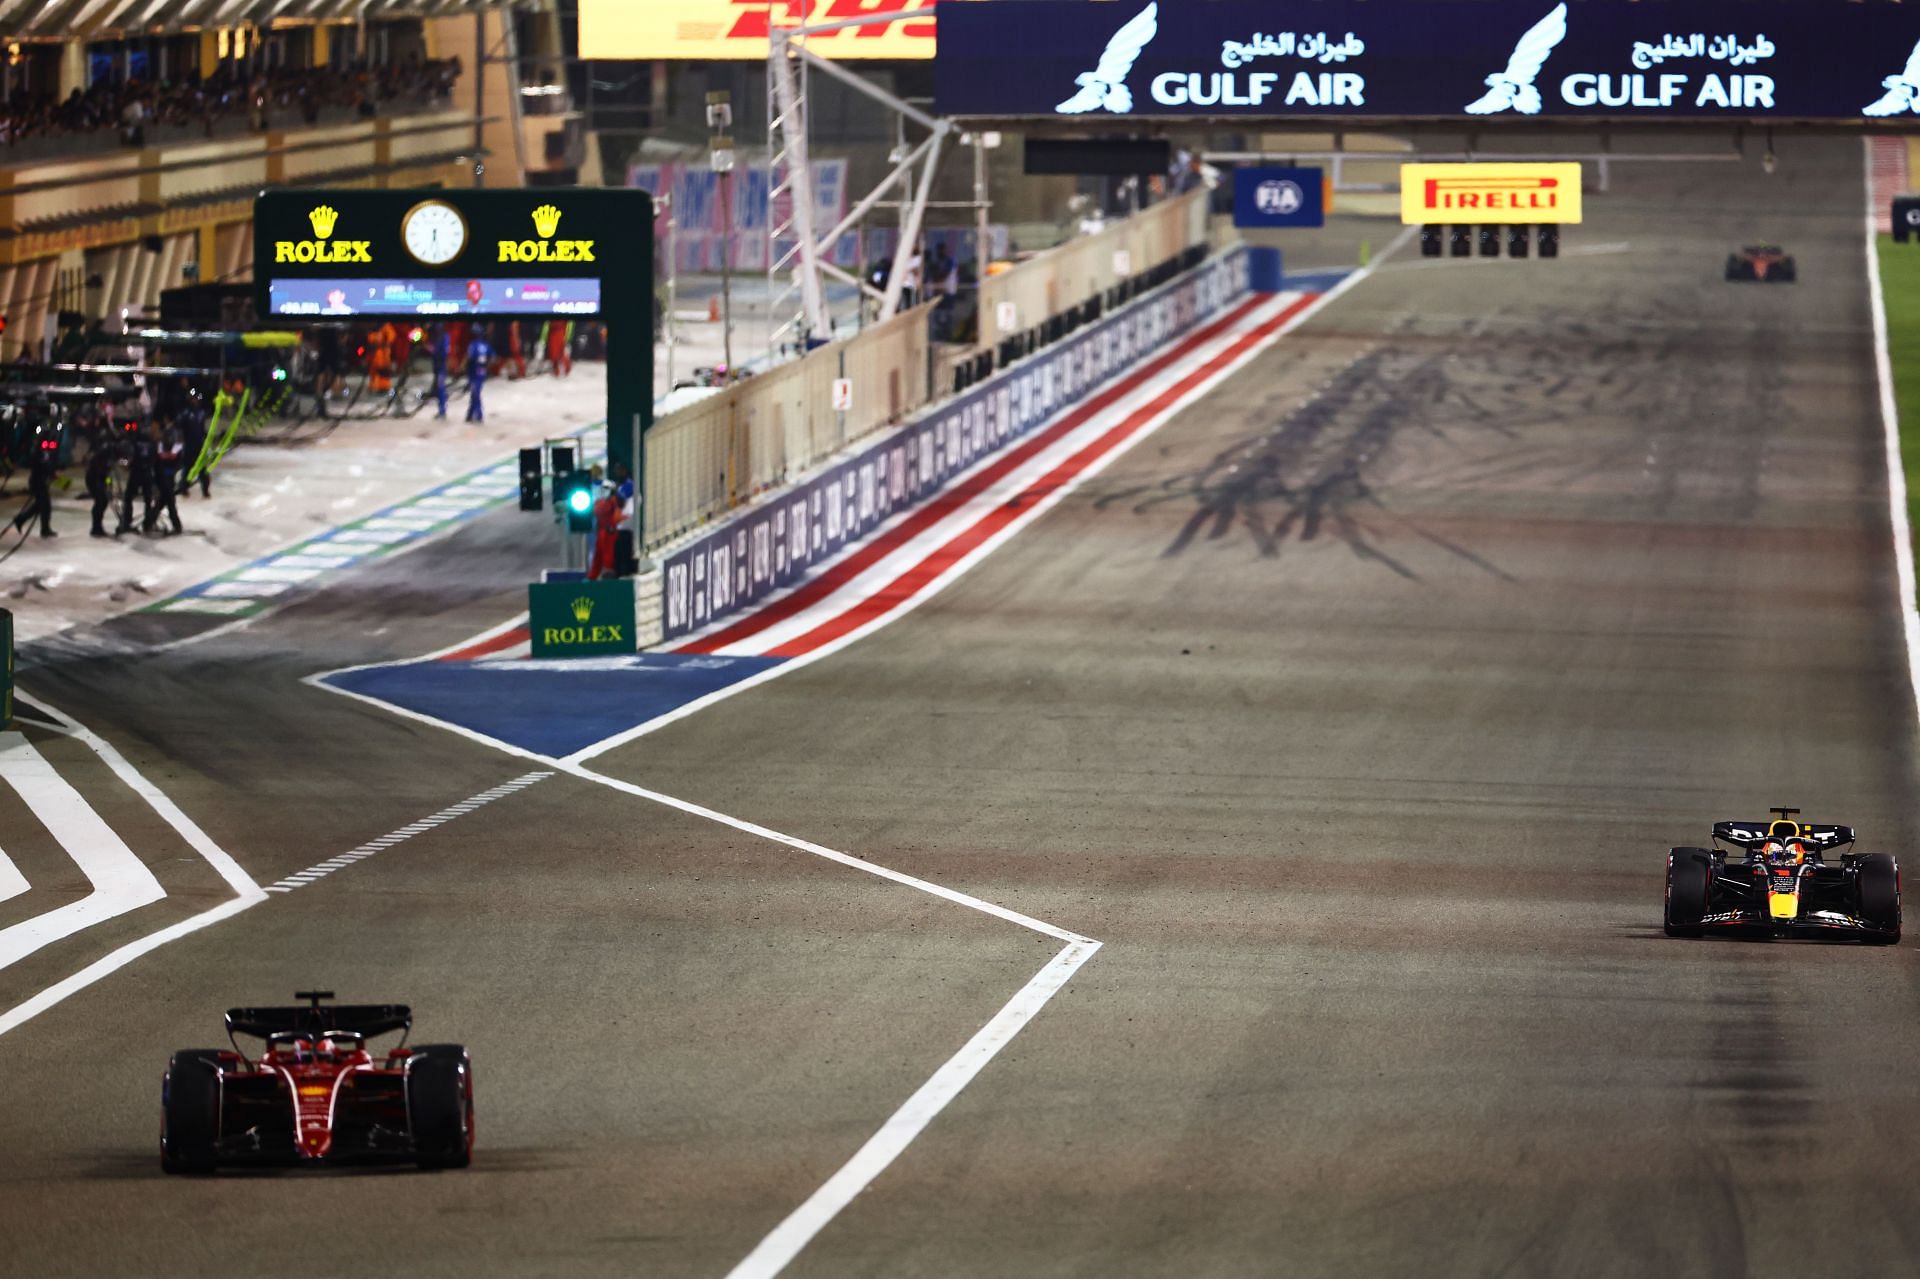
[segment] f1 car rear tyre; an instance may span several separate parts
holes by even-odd
[[[1701,922],[1707,910],[1710,871],[1707,856],[1697,849],[1675,849],[1670,852],[1664,924],[1665,935],[1676,937],[1698,937],[1703,933]]]
[[[417,1164],[424,1169],[463,1168],[470,1164],[474,1132],[470,1058],[462,1045],[427,1045],[417,1050],[407,1075],[408,1102]]]
[[[1795,259],[1789,258],[1778,264],[1776,272],[1780,282],[1795,282],[1797,278],[1797,265]]]
[[[172,1173],[205,1174],[215,1170],[220,1115],[220,1087],[216,1048],[177,1051],[170,1060],[162,1090],[163,1126],[161,1148],[163,1172]]]
[[[1892,856],[1885,854],[1866,854],[1859,859],[1858,871],[1859,910],[1861,918],[1874,932],[1868,939],[1876,944],[1894,944],[1901,938],[1901,916],[1897,864]]]

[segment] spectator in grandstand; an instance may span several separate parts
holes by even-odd
[[[341,67],[275,68],[256,76],[231,66],[205,78],[192,74],[162,83],[133,79],[100,78],[85,90],[75,88],[65,98],[16,90],[0,103],[0,141],[8,142],[119,130],[127,145],[146,145],[152,126],[200,126],[210,136],[218,120],[244,115],[255,130],[267,128],[276,109],[295,112],[308,124],[317,123],[325,110],[378,115],[384,105],[410,103],[423,106],[447,99],[461,72],[460,59],[426,61],[410,55],[404,62],[379,66],[359,62]]]

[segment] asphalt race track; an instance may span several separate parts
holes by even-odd
[[[1105,943],[1049,1005],[787,1271],[803,1275],[1906,1275],[1920,1246],[1920,1048],[1913,949],[1666,940],[1658,925],[1665,848],[1703,840],[1708,822],[1792,804],[1912,860],[1913,705],[1897,613],[1862,247],[1859,141],[1782,142],[1782,166],[1621,166],[1558,262],[1425,261],[1404,251],[925,606],[869,639],[601,757],[600,771],[994,901]],[[42,1275],[297,1268],[318,1273],[723,1275],[824,1181],[1059,948],[1051,939],[716,823],[560,774],[164,948],[0,1038],[0,1270]],[[135,660],[116,647],[139,623],[39,657],[24,685],[113,741],[264,885],[539,767],[298,682],[309,673],[447,646],[506,616],[543,548],[505,511],[237,631]],[[312,985],[416,1005],[419,1040],[467,1042],[477,1062],[480,1149],[470,1172],[162,1178],[156,1155],[158,1076],[171,1049],[219,1042],[219,1011]],[[162,832],[138,845],[172,897],[0,969],[0,1008],[225,890]],[[1763,238],[1798,254],[1798,285],[1724,284],[1726,250]]]

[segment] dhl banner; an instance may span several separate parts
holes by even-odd
[[[1543,163],[1410,163],[1401,165],[1401,211],[1403,224],[1508,224],[1579,223],[1582,219],[1580,162]]]
[[[580,57],[604,59],[718,59],[763,60],[769,55],[770,29],[822,24],[875,15],[906,13],[933,7],[934,0],[580,0]],[[935,46],[935,22],[928,17],[876,23],[807,37],[808,50],[831,59],[932,59]]]

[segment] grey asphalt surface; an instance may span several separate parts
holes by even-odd
[[[609,754],[604,772],[993,900],[1106,943],[1057,998],[794,1264],[793,1275],[1910,1274],[1919,1243],[1920,1051],[1913,949],[1666,940],[1658,926],[1664,849],[1779,803],[1858,826],[1870,848],[1910,849],[1914,711],[1897,617],[1862,253],[1859,143],[1783,139],[1781,168],[1656,165],[1616,175],[1557,263],[1394,259],[919,610],[859,644]],[[171,1273],[317,1258],[320,1273],[387,1267],[423,1274],[721,1274],[833,1171],[1058,948],[1006,924],[698,818],[560,775],[159,952],[0,1038],[0,1269],[34,1274]],[[506,512],[229,634],[146,658],[75,645],[46,653],[27,687],[109,737],[265,884],[536,767],[296,682],[305,673],[447,645],[506,615],[540,548]],[[465,1040],[478,1060],[480,1155],[468,1173],[160,1177],[154,1151],[158,1073],[170,1049],[217,1041],[218,1010],[308,985],[417,1005],[421,1040]],[[1720,280],[1727,248],[1764,238],[1797,252],[1801,283],[1765,289]],[[59,947],[0,974],[7,1006],[108,943]],[[183,898],[209,880],[158,834],[144,852]],[[134,823],[139,801],[101,788],[103,811]]]

